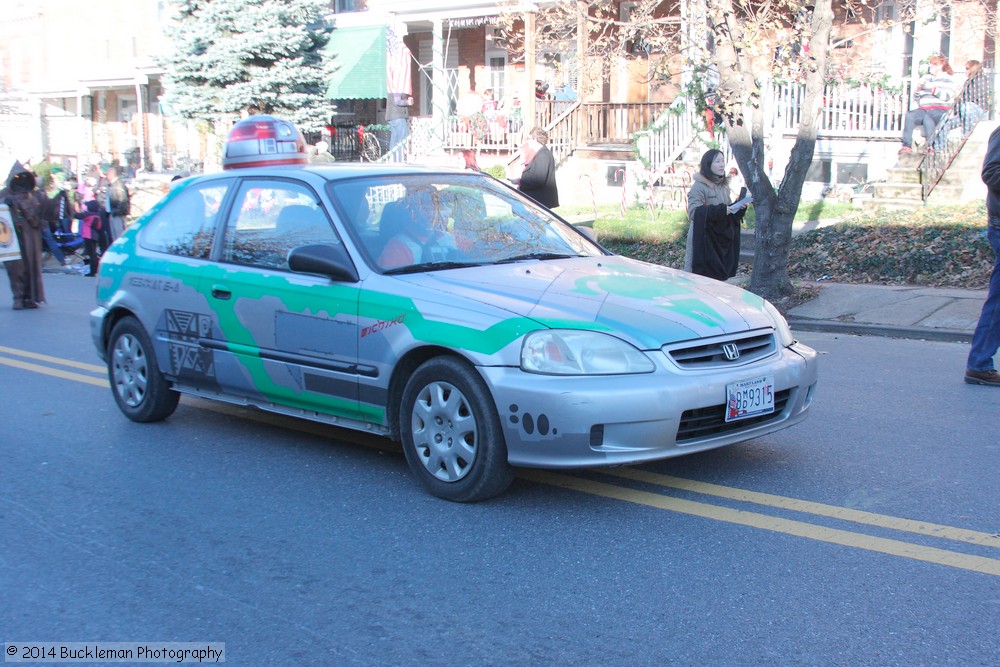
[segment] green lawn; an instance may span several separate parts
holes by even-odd
[[[865,212],[843,203],[803,202],[794,218],[799,221],[838,219],[836,224],[799,235],[793,241],[789,256],[789,273],[793,280],[805,282],[825,281],[856,283],[907,284],[981,289],[987,287],[993,260],[992,251],[985,237],[986,222],[985,205],[979,202],[950,206],[924,207],[909,211]],[[641,260],[676,268],[682,267],[687,226],[686,214],[682,211],[656,210],[652,217],[648,208],[626,208],[624,219],[617,205],[598,206],[594,228],[602,244],[611,251]],[[556,211],[564,217],[594,217],[593,206],[562,206]],[[747,217],[752,227],[752,210]]]

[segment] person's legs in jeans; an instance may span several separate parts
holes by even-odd
[[[978,323],[972,341],[967,364],[967,369],[975,371],[989,371],[995,368],[993,358],[1000,347],[1000,230],[990,228],[986,234],[994,253],[994,264],[990,281],[988,295],[982,309]]]
[[[966,137],[971,133],[977,123],[981,120],[984,115],[984,111],[979,105],[972,102],[964,102],[961,111],[963,133]]]
[[[945,113],[945,110],[935,109],[930,109],[924,111],[924,117],[922,122],[924,129],[926,141],[925,142],[925,147],[930,147],[932,139],[934,139],[934,134],[939,124]],[[939,150],[944,148],[947,140],[947,133],[938,136],[933,147]]]
[[[913,109],[905,114],[903,125],[903,130],[901,142],[905,148],[911,148],[912,144],[913,134],[915,126],[919,124],[923,117],[923,110],[919,109]]]
[[[389,120],[390,132],[390,149],[393,153],[392,162],[406,162],[405,147],[397,150],[397,146],[406,140],[409,134],[408,120],[404,118]]]

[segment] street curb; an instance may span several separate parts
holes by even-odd
[[[933,341],[970,343],[974,335],[970,332],[959,330],[904,327],[882,325],[836,322],[795,318],[786,320],[793,330],[849,334]]]

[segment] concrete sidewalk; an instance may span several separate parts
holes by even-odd
[[[791,309],[786,317],[794,330],[827,331],[909,338],[970,342],[988,290],[975,290],[906,286],[863,285],[831,283],[817,283],[822,288],[817,298]]]

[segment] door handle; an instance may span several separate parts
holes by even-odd
[[[211,293],[213,297],[222,300],[227,300],[231,298],[232,294],[230,290],[226,287],[222,285],[213,285],[211,289]]]

